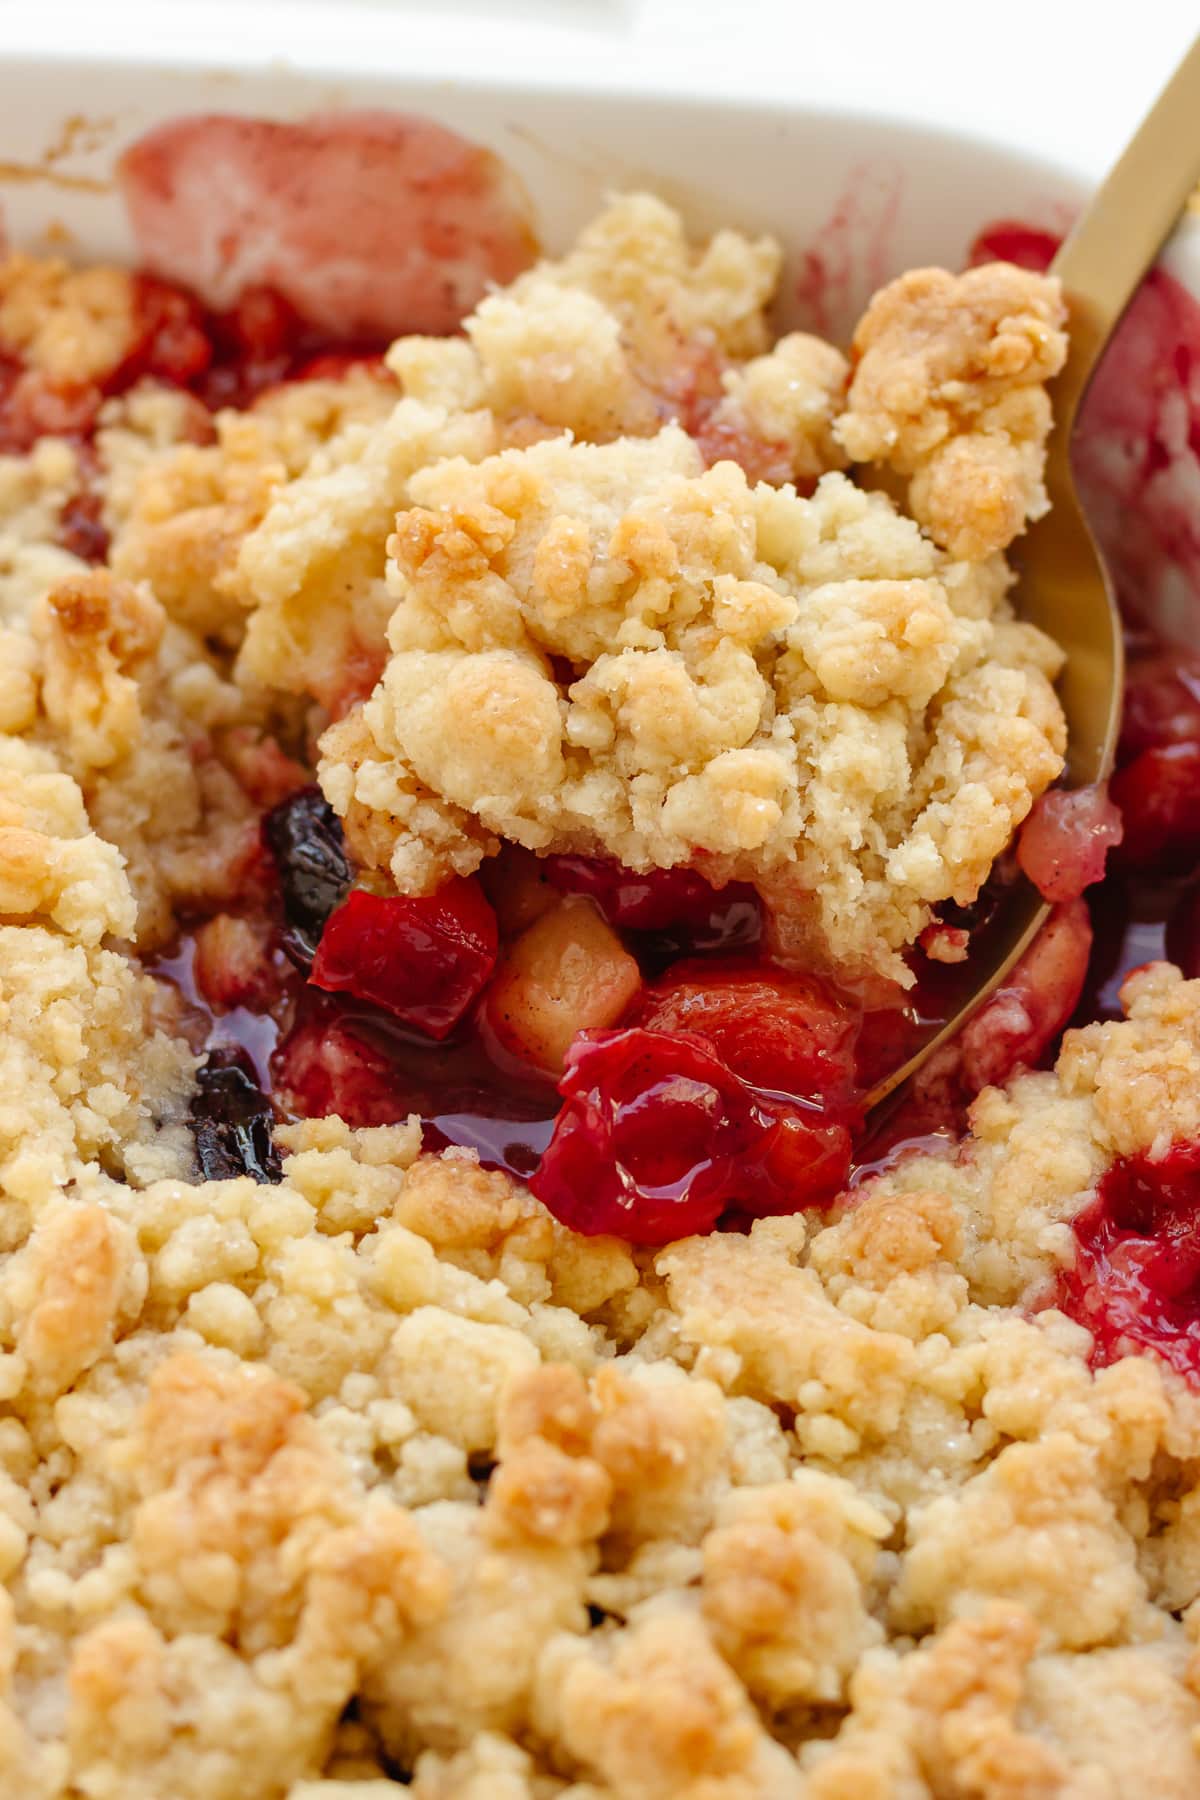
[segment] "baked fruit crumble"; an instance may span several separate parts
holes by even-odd
[[[406,1785],[421,1800],[1164,1800],[1200,1793],[1200,978],[1200,679],[1143,618],[1114,791],[1065,792],[1059,647],[1015,613],[1007,549],[1046,507],[1041,468],[1066,314],[1034,234],[1005,227],[964,272],[910,271],[875,295],[847,349],[767,328],[779,248],[728,230],[697,246],[665,203],[641,193],[615,198],[560,261],[540,261],[482,299],[457,334],[336,343],[264,286],[217,313],[165,280],[12,255],[0,276],[0,1793],[24,1800],[379,1800]],[[937,1026],[1017,881],[1033,879],[1055,911],[1015,974],[880,1121],[863,1096]]]

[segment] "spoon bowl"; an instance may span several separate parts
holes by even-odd
[[[1122,630],[1114,589],[1078,498],[1071,466],[1072,439],[1088,385],[1132,296],[1174,228],[1200,177],[1200,42],[1198,38],[1058,252],[1049,271],[1060,279],[1068,314],[1068,359],[1050,390],[1055,420],[1047,449],[1046,482],[1050,510],[1033,524],[1019,546],[1017,608],[1021,616],[1042,628],[1063,647],[1067,659],[1057,688],[1069,731],[1064,786],[1075,788],[1103,782],[1111,772],[1121,717],[1124,662]],[[1000,988],[1049,918],[1051,908],[1023,876],[967,966],[969,983],[942,1024],[905,1063],[871,1088],[866,1105],[873,1107],[904,1085],[940,1045],[953,1038],[986,998]]]

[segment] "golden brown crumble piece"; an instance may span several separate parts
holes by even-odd
[[[0,347],[60,383],[78,385],[109,375],[133,349],[139,332],[134,281],[126,270],[103,266],[74,269],[61,259],[45,260],[15,253],[0,263]]]
[[[951,555],[973,562],[1002,549],[1047,507],[1041,467],[1052,414],[1044,383],[1061,368],[1066,356],[1065,311],[1057,280],[996,262],[956,276],[939,269],[910,270],[874,297],[853,337],[854,362],[847,407],[834,425],[835,436],[854,462],[886,464],[908,478],[911,513]]]

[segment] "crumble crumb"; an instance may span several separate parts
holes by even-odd
[[[1042,481],[1044,447],[1052,416],[1044,383],[1061,369],[1066,356],[1065,311],[1057,280],[1005,264],[986,264],[956,276],[938,269],[912,270],[876,294],[854,334],[854,366],[847,407],[834,426],[836,436],[854,462],[881,463],[909,478],[908,499],[914,517],[955,557],[973,561],[1006,547],[1028,521],[1042,516],[1048,504]]]

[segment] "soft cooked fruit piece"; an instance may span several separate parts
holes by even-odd
[[[1077,1249],[1075,1265],[1062,1279],[1055,1303],[1093,1333],[1095,1360],[1104,1364],[1132,1351],[1152,1349],[1184,1376],[1200,1375],[1200,1143],[1178,1143],[1160,1160],[1144,1155],[1118,1160],[1104,1177],[1095,1199],[1073,1220]]]
[[[846,1180],[851,1141],[845,1126],[762,1097],[740,1079],[696,1036],[631,1029],[580,1034],[568,1052],[560,1090],[566,1102],[530,1188],[560,1222],[586,1235],[613,1234],[632,1242],[653,1244],[708,1231],[726,1210],[752,1215],[794,1211],[829,1199]]]
[[[639,875],[613,861],[570,855],[553,855],[543,860],[549,882],[566,892],[581,893],[591,898],[611,924],[625,930],[668,931],[682,928],[701,945],[703,937],[720,938],[720,922],[734,905],[758,905],[758,896],[748,884],[737,882],[716,889],[697,872],[687,868],[655,869]]]
[[[140,329],[136,344],[110,385],[119,390],[130,385],[144,374],[185,387],[203,375],[213,360],[213,345],[204,327],[202,310],[194,297],[169,283],[144,274],[135,277],[135,305]]]
[[[1167,959],[1181,969],[1188,979],[1200,978],[1200,888],[1190,888],[1180,896],[1173,908],[1166,928],[1165,949]]]
[[[476,880],[455,878],[431,896],[383,896],[355,889],[328,919],[312,966],[311,983],[325,990],[347,992],[375,1004],[431,1038],[444,1039],[472,1005],[490,977],[496,960],[498,937],[495,915]]]
[[[192,972],[197,989],[208,1006],[219,1012],[240,1006],[265,1011],[280,994],[281,972],[273,955],[270,929],[266,922],[220,912],[202,924],[195,933]]]
[[[488,990],[484,1014],[495,1039],[507,1052],[543,1071],[561,1073],[569,1046],[579,1031],[614,1026],[635,997],[641,985],[639,966],[588,900],[573,896],[563,900],[529,926],[504,953]]]
[[[1200,743],[1200,659],[1176,651],[1141,656],[1130,660],[1127,671],[1119,752],[1119,759],[1124,763],[1145,750],[1175,743]]]
[[[1022,828],[1017,851],[1020,867],[1046,900],[1056,905],[1078,898],[1085,889],[1103,877],[1107,852],[1121,842],[1123,830],[1121,813],[1101,783],[1071,791],[1051,790],[1039,799]]]
[[[189,1122],[204,1179],[225,1179],[247,1174],[260,1183],[274,1183],[282,1180],[279,1159],[271,1140],[272,1108],[257,1081],[246,1053],[229,1047],[212,1049],[198,1072]]]
[[[292,960],[305,971],[311,966],[326,921],[345,896],[353,876],[344,847],[341,824],[318,787],[311,786],[291,795],[264,817],[263,834],[278,869],[285,915],[284,946]]]
[[[312,1004],[306,999],[297,1022],[275,1050],[271,1062],[272,1086],[283,1108],[303,1118],[339,1117],[353,1128],[376,1126],[405,1118],[412,1109],[402,1091],[402,1083],[385,1050],[355,1028],[353,1022],[341,1017],[336,1003],[313,996]]]
[[[1086,977],[1093,935],[1086,903],[1078,899],[1056,908],[1007,979],[972,1017],[954,1042],[967,1093],[972,1096],[986,1086],[1005,1083],[1019,1066],[1035,1067],[1069,1021],[1079,1001]]]
[[[857,1009],[839,998],[818,978],[745,959],[708,959],[676,963],[647,991],[637,1015],[637,1024],[651,1030],[691,1033],[704,1039],[740,1078],[759,1088],[838,1104],[849,1100],[854,1084],[855,1052],[861,1017]]]
[[[1122,865],[1143,869],[1148,866],[1175,869],[1191,861],[1200,849],[1200,743],[1182,743],[1147,749],[1112,777],[1111,793],[1124,818],[1124,836],[1120,858]]]

